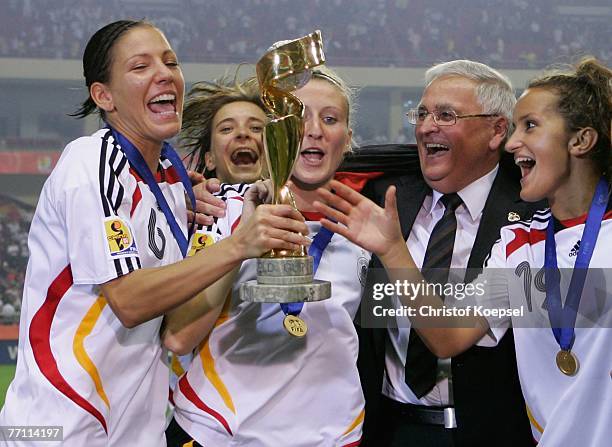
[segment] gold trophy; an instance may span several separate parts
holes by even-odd
[[[304,130],[304,104],[290,92],[297,89],[308,83],[311,75],[310,69],[325,63],[321,34],[318,30],[297,40],[278,42],[257,62],[256,69],[262,100],[272,118],[264,130],[264,147],[273,189],[272,203],[277,204],[290,204],[295,207],[293,196],[285,184],[289,179],[298,156]],[[313,258],[308,256],[305,247],[295,251],[273,250],[257,260],[257,280],[248,281],[241,285],[240,296],[244,301],[259,302],[287,303],[324,300],[331,296],[331,283],[313,279]],[[305,335],[306,330],[305,323],[295,316],[287,315],[285,326],[290,333],[297,336]]]

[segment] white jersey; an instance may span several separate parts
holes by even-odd
[[[546,232],[550,211],[546,210],[534,215],[531,221],[504,227],[501,231],[501,239],[495,244],[482,277],[475,281],[487,280],[485,299],[489,307],[501,309],[506,308],[522,311],[523,315],[512,315],[512,321],[520,380],[534,436],[542,447],[569,445],[573,446],[608,447],[612,439],[612,300],[605,292],[605,278],[612,263],[610,248],[612,244],[612,212],[608,211],[603,220],[590,265],[590,271],[586,280],[576,322],[575,339],[572,349],[581,364],[575,376],[565,376],[556,366],[556,356],[560,349],[551,329],[545,305],[544,260]],[[561,283],[561,297],[564,304],[570,275],[575,263],[584,227],[584,217],[557,223],[555,236],[558,266],[564,274]],[[489,320],[492,327],[510,324],[507,318],[505,322],[491,316]]]
[[[66,147],[56,167],[45,184],[32,222],[28,243],[30,255],[25,282],[20,325],[18,359],[15,377],[8,390],[5,405],[0,415],[0,425],[37,426],[63,426],[63,446],[120,446],[131,445],[164,446],[165,411],[168,393],[168,368],[163,359],[159,333],[162,317],[156,318],[131,329],[125,328],[114,314],[101,292],[99,285],[140,268],[167,265],[182,259],[178,245],[151,191],[132,169],[108,129],[102,129],[91,136],[77,139]],[[158,176],[159,185],[182,230],[186,230],[186,211],[183,187],[169,161],[163,158]]]
[[[335,233],[324,252],[315,278],[332,281],[332,298],[323,301],[305,303],[300,316],[309,326],[305,338],[292,337],[283,327],[284,314],[279,304],[265,303],[251,303],[239,301],[238,290],[242,282],[256,278],[256,260],[244,261],[234,286],[233,294],[208,338],[204,340],[188,371],[180,380],[174,394],[176,409],[175,417],[180,426],[198,442],[206,446],[286,446],[297,447],[356,446],[361,438],[364,401],[356,365],[358,342],[353,322],[359,303],[370,254]],[[212,231],[225,238],[236,225],[242,210],[242,193],[245,187],[225,187],[223,192],[227,202],[226,218],[218,220]],[[320,227],[319,221],[307,221],[312,236]]]

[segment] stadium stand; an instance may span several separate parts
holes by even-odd
[[[29,227],[34,211],[33,207],[7,196],[0,194],[0,238],[2,242],[0,250],[0,324],[13,324],[18,322],[24,278],[28,257],[27,239]]]
[[[303,35],[317,28],[322,30],[328,42],[327,52],[336,65],[357,66],[426,66],[436,61],[460,58],[473,58],[500,68],[540,68],[565,56],[590,51],[606,62],[612,57],[612,32],[609,1],[593,0],[582,2],[575,0],[543,0],[536,2],[521,0],[363,0],[313,0],[299,8],[290,0],[248,0],[124,1],[66,0],[50,6],[43,0],[8,1],[0,20],[0,57],[80,59],[86,39],[101,23],[123,17],[147,18],[161,26],[184,62],[229,63],[253,62],[273,41]]]

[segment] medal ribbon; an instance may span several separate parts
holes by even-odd
[[[608,183],[603,177],[598,183],[588,213],[577,257],[571,278],[564,307],[561,302],[560,285],[560,274],[557,267],[556,244],[554,236],[554,219],[551,211],[547,229],[545,247],[545,276],[546,298],[549,318],[555,339],[563,351],[570,351],[574,341],[575,333],[575,323],[589,264],[592,257],[603,217],[608,203],[609,195]]]
[[[174,237],[178,244],[184,258],[188,250],[188,242],[193,231],[194,225],[193,221],[189,227],[187,235],[183,233],[162,192],[152,173],[141,154],[127,138],[111,127],[114,139],[119,143],[121,149],[125,154],[129,162],[132,167],[146,183],[154,195],[159,206],[164,214],[172,232]],[[169,159],[179,176],[186,193],[191,201],[192,207],[195,211],[195,197],[193,189],[186,170],[180,158],[172,146],[168,143],[164,142],[162,147],[161,156]]]
[[[313,277],[318,268],[324,251],[328,245],[334,233],[325,227],[321,227],[319,231],[315,236],[308,250],[308,254],[313,257]],[[296,302],[294,303],[282,303],[280,305],[285,315],[291,315],[298,316],[302,310],[304,303],[302,302]]]

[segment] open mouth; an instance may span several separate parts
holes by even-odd
[[[259,160],[259,156],[256,151],[249,148],[240,148],[233,152],[230,158],[233,164],[240,166],[249,165],[253,165]]]
[[[521,171],[522,177],[526,177],[530,172],[533,167],[534,167],[536,163],[535,160],[529,157],[523,156],[519,156],[515,158],[515,164],[520,167]]]
[[[310,162],[318,162],[322,160],[325,154],[324,153],[321,149],[315,148],[310,148],[300,151],[300,155]]]
[[[427,153],[427,155],[435,155],[442,152],[447,152],[449,149],[449,147],[445,145],[437,143],[428,143],[424,145]]]
[[[148,108],[154,113],[164,115],[176,115],[176,95],[172,94],[162,94],[157,96],[150,100],[148,104]]]

